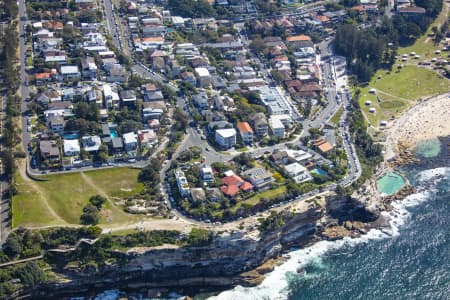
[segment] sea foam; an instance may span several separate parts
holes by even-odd
[[[297,270],[302,269],[310,263],[315,261],[320,263],[321,258],[328,252],[338,250],[346,246],[353,246],[373,240],[380,240],[394,237],[400,235],[400,228],[407,223],[410,217],[410,213],[407,208],[413,207],[433,198],[438,183],[442,180],[448,180],[450,177],[450,168],[438,168],[422,171],[416,175],[416,193],[412,194],[401,200],[392,202],[393,210],[389,212],[383,212],[382,215],[387,219],[390,226],[384,229],[371,229],[368,233],[357,238],[345,238],[335,241],[320,241],[309,247],[291,252],[289,254],[290,258],[285,262],[279,266],[275,267],[273,271],[269,273],[260,285],[253,287],[246,287],[238,286],[231,290],[225,291],[216,296],[208,298],[211,300],[282,300],[288,298],[288,280],[289,274],[297,273]]]

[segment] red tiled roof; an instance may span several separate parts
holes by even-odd
[[[241,190],[246,191],[253,189],[253,185],[250,183],[246,181],[244,181],[244,182],[240,187]]]
[[[236,175],[230,175],[232,176],[228,176],[221,179],[222,183],[224,183],[226,185],[230,186],[232,185],[239,186],[245,181],[242,178]]]
[[[298,35],[296,36],[290,36],[286,38],[286,41],[290,42],[305,41],[311,41],[311,37],[306,35]]]
[[[228,196],[233,197],[238,194],[239,190],[239,189],[236,185],[233,185],[229,186],[221,186],[220,189],[224,194]]]
[[[47,79],[51,77],[51,73],[47,72],[42,72],[44,73],[39,73],[35,74],[35,79]]]
[[[238,128],[241,133],[245,133],[252,132],[253,134],[253,131],[249,124],[247,123],[249,122],[238,122],[237,125]]]

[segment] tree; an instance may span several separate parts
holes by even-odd
[[[190,17],[188,18],[197,17],[213,17],[216,13],[214,9],[207,1],[203,0],[168,0],[168,7],[174,14],[179,15],[183,17]]]
[[[100,218],[99,217],[99,212],[98,208],[90,203],[89,203],[83,208],[83,212],[81,216],[80,215],[80,220],[81,224],[86,225],[94,225],[98,224]]]
[[[26,264],[23,268],[19,269],[18,273],[18,277],[21,279],[21,283],[22,283],[26,286],[30,287],[35,286],[45,281],[46,277],[45,273],[41,269],[36,262],[33,261]]]
[[[252,41],[249,46],[251,50],[255,52],[256,53],[262,53],[266,48],[265,42],[264,41],[260,36],[256,36]]]
[[[211,244],[213,240],[213,233],[205,229],[197,228],[192,228],[191,231],[188,236],[187,241],[188,245],[194,247],[200,247],[207,246]]]
[[[89,202],[93,205],[99,210],[101,209],[103,204],[105,203],[107,199],[104,197],[99,195],[95,195],[91,197],[90,196]]]
[[[21,244],[17,235],[13,233],[11,233],[8,237],[3,247],[3,251],[11,258],[15,257],[18,255],[22,252],[23,248]]]
[[[149,164],[141,170],[138,176],[138,181],[141,182],[146,183],[152,186],[156,186],[160,181],[159,172],[161,168],[160,162],[156,159],[152,158]]]

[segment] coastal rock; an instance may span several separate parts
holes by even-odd
[[[327,239],[330,240],[335,240],[340,239],[346,237],[351,237],[354,235],[353,232],[349,230],[343,226],[331,226],[333,227],[329,227],[325,228],[321,234]]]

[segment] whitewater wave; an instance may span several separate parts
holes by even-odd
[[[261,284],[255,287],[246,287],[238,286],[231,290],[225,291],[216,296],[208,298],[211,300],[264,300],[268,299],[279,300],[283,300],[288,298],[288,278],[294,274],[299,270],[312,263],[322,265],[321,257],[330,252],[341,249],[345,246],[353,246],[375,240],[385,239],[394,237],[400,235],[400,228],[409,220],[410,216],[408,208],[416,206],[433,198],[437,190],[436,187],[441,180],[450,180],[450,168],[437,168],[423,171],[417,174],[415,179],[416,183],[416,193],[410,195],[400,201],[396,201],[392,203],[393,211],[382,213],[390,226],[381,230],[377,229],[371,229],[368,233],[357,238],[346,238],[335,241],[321,241],[307,248],[294,251],[289,253],[290,258],[267,275]],[[306,272],[305,276],[312,276]]]

